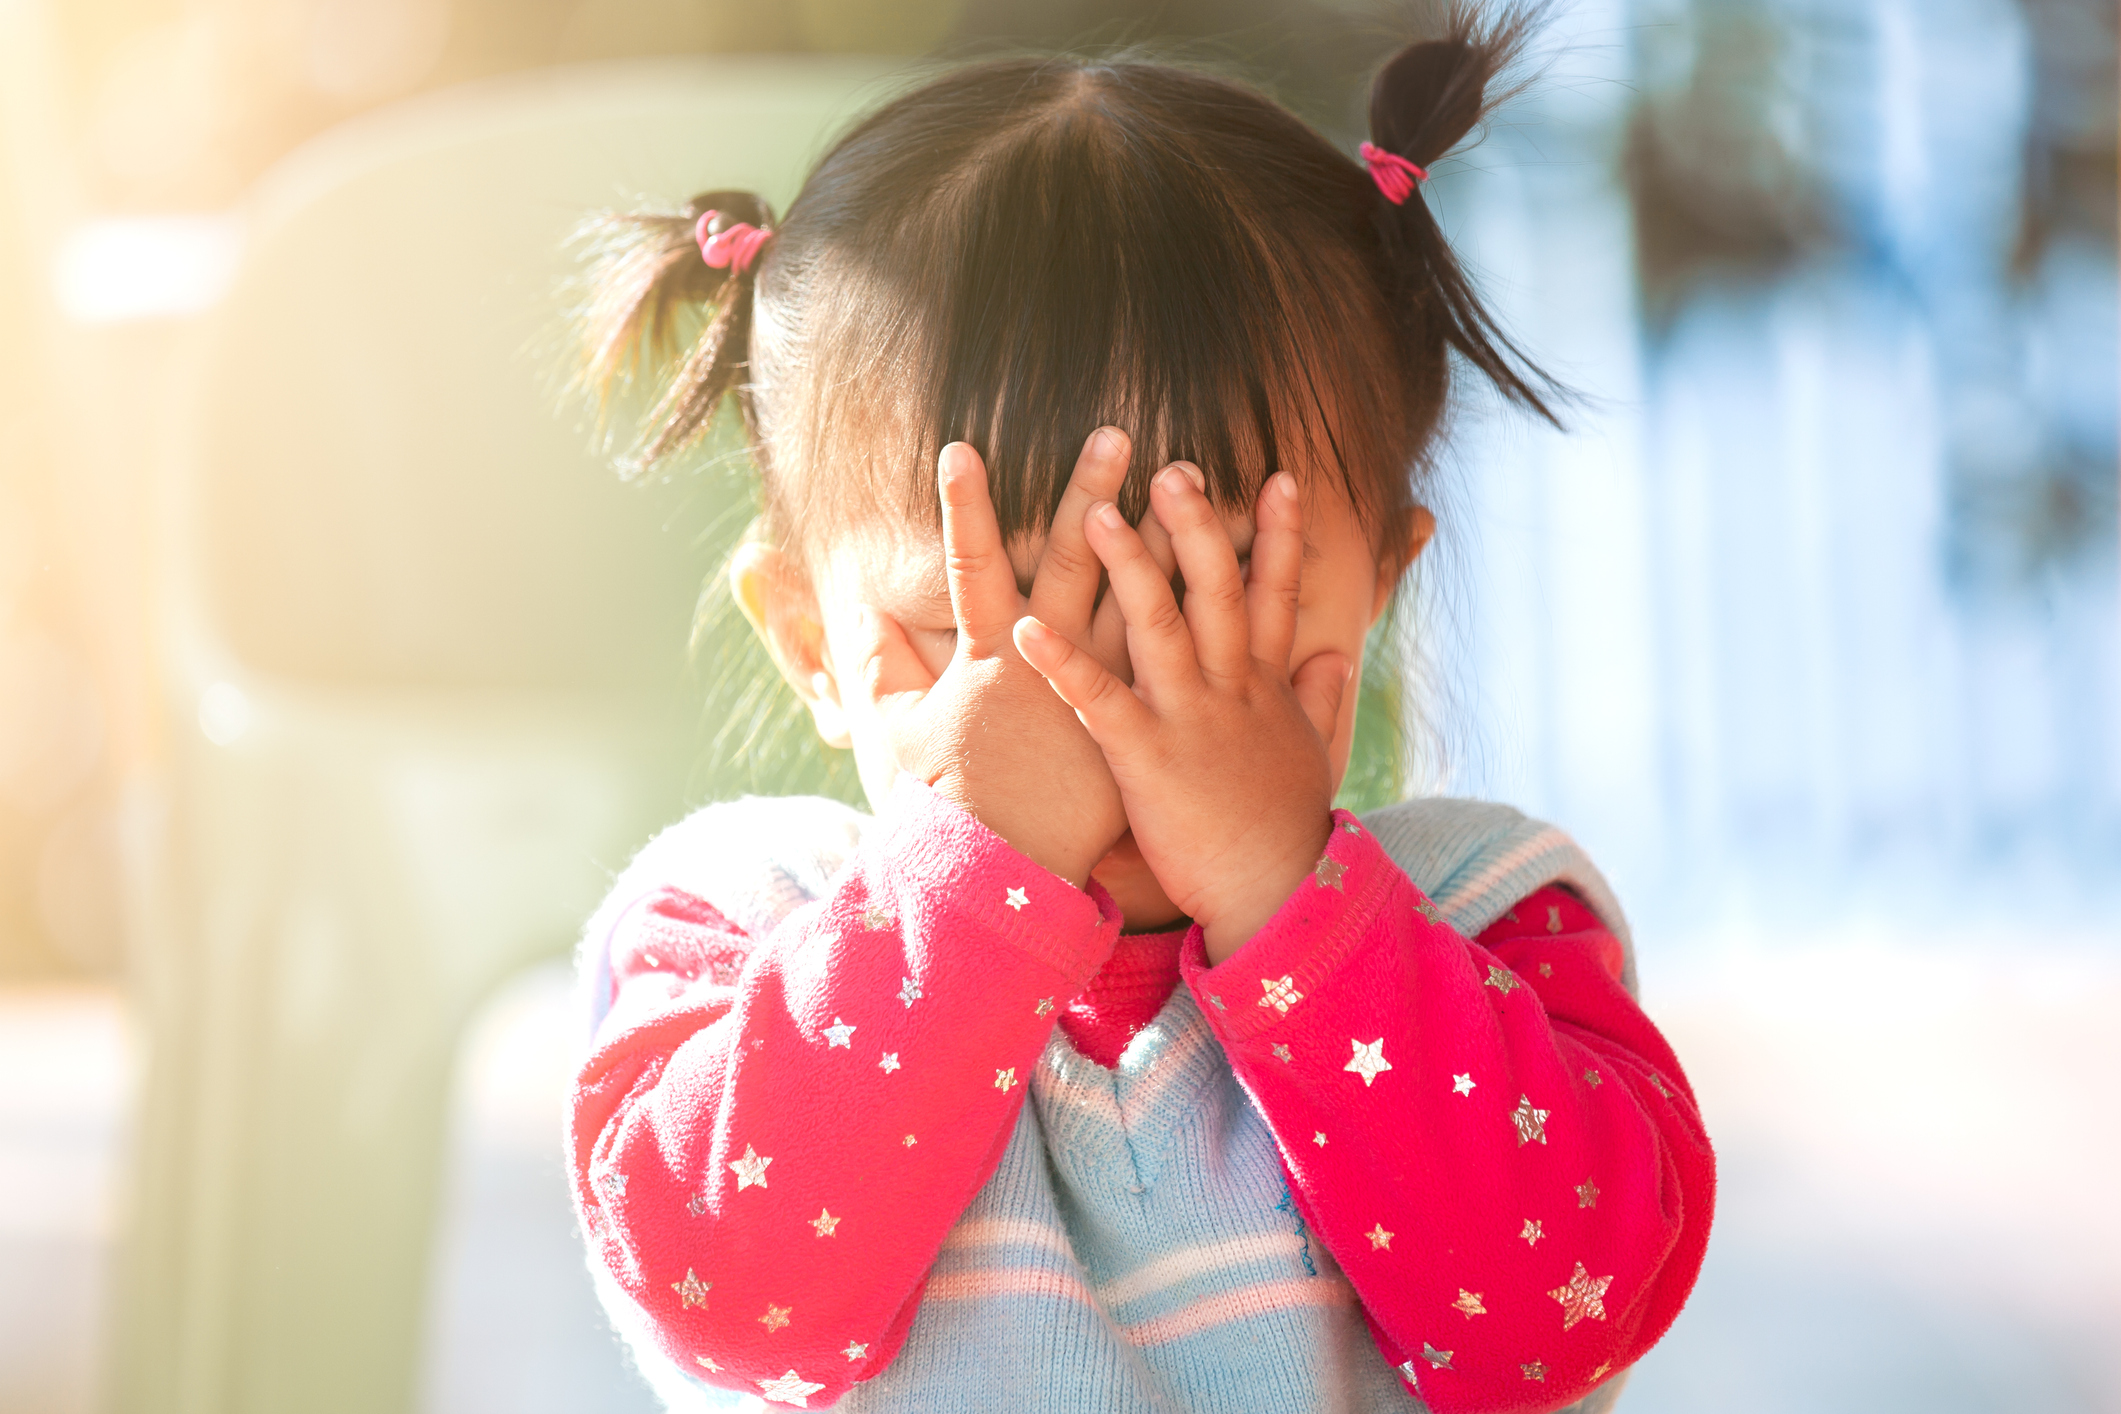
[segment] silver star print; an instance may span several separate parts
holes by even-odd
[[[622,1196],[626,1193],[629,1180],[629,1176],[620,1172],[607,1172],[601,1180],[602,1186],[610,1192]]]
[[[1595,1088],[1602,1084],[1602,1076],[1594,1069],[1587,1069],[1584,1073],[1583,1077],[1587,1084]]]
[[[880,930],[889,926],[893,921],[891,915],[875,905],[871,905],[866,908],[862,918],[863,925],[870,930]]]
[[[1544,1383],[1548,1369],[1542,1362],[1536,1360],[1520,1366],[1524,1379],[1529,1381],[1536,1380]]]
[[[1273,1043],[1271,1050],[1275,1057],[1285,1063],[1289,1063],[1293,1060],[1290,1049],[1285,1043]]]
[[[1360,825],[1352,819],[1342,822],[1342,829],[1347,833],[1351,835],[1360,835],[1362,831]]]
[[[850,1361],[865,1358],[869,1346],[865,1343],[850,1341],[849,1345],[840,1352]]]
[[[717,1362],[707,1355],[695,1355],[694,1359],[697,1364],[710,1371],[719,1372],[722,1368]]]
[[[1660,1095],[1666,1098],[1671,1098],[1672,1093],[1667,1087],[1661,1076],[1653,1071],[1650,1076],[1651,1082]]]
[[[1577,1186],[1576,1191],[1580,1208],[1595,1208],[1600,1195],[1600,1191],[1592,1180],[1587,1178],[1583,1184]]]
[[[1461,1074],[1453,1074],[1453,1089],[1455,1094],[1462,1096],[1469,1096],[1472,1090],[1476,1087],[1476,1083],[1468,1072]]]
[[[884,1052],[878,1064],[886,1073],[894,1072],[902,1067],[898,1057],[898,1053],[890,1052]]]
[[[1418,901],[1415,905],[1415,910],[1424,920],[1433,925],[1441,925],[1444,921],[1441,912],[1433,902],[1425,898]]]
[[[1510,1117],[1517,1130],[1520,1147],[1529,1142],[1536,1141],[1545,1144],[1544,1122],[1551,1111],[1534,1108],[1527,1096],[1521,1096],[1519,1105],[1512,1113]]]
[[[704,1194],[696,1194],[687,1202],[687,1210],[691,1216],[698,1217],[703,1215],[708,1204]]]
[[[1324,1147],[1328,1141],[1322,1130],[1314,1132],[1314,1143],[1320,1147]]]
[[[1372,1085],[1377,1074],[1394,1068],[1382,1055],[1383,1038],[1367,1043],[1363,1043],[1352,1037],[1353,1057],[1343,1069],[1360,1074],[1367,1089]]]
[[[776,1306],[769,1302],[763,1315],[756,1319],[766,1328],[769,1334],[774,1333],[790,1324],[792,1308]]]
[[[916,1144],[916,1136],[909,1132],[903,1139],[903,1145],[910,1148]]]
[[[823,1030],[828,1039],[828,1049],[836,1047],[851,1049],[851,1036],[857,1028],[853,1025],[844,1023],[840,1017],[835,1015],[833,1025]]]
[[[898,994],[898,998],[910,1009],[911,1005],[923,995],[920,987],[911,977],[903,979],[901,990]]]
[[[821,1208],[819,1216],[808,1221],[820,1238],[832,1236],[842,1218],[829,1213],[828,1209]]]
[[[1029,902],[1026,888],[1011,888],[1007,890],[1006,906],[1019,913]]]
[[[1491,964],[1484,985],[1494,987],[1505,996],[1524,984],[1510,972],[1498,965]]]
[[[1055,1002],[1053,997],[1044,997],[1038,1002],[1034,1009],[1036,1015],[1043,1017],[1055,1010]]]
[[[782,1376],[767,1380],[755,1381],[766,1399],[807,1409],[807,1398],[825,1387],[822,1383],[804,1381],[794,1370],[790,1369]]]
[[[994,1087],[1005,1093],[1017,1083],[1015,1069],[1011,1067],[1005,1069],[997,1068],[995,1078]]]
[[[1586,1317],[1602,1321],[1607,1318],[1602,1299],[1614,1278],[1610,1275],[1594,1279],[1590,1277],[1583,1263],[1578,1261],[1569,1284],[1546,1293],[1563,1306],[1565,1332]]]
[[[1362,1235],[1370,1241],[1373,1250],[1389,1250],[1391,1241],[1395,1234],[1385,1229],[1381,1222],[1376,1223],[1372,1230]]]
[[[683,1309],[707,1306],[707,1295],[712,1285],[698,1278],[689,1266],[682,1281],[671,1284],[671,1289],[680,1295]]]
[[[1538,969],[1542,977],[1549,978],[1553,977],[1553,966],[1551,962],[1541,962]]]
[[[1530,1245],[1536,1247],[1537,1242],[1545,1236],[1542,1221],[1535,1219],[1526,1219],[1520,1237]]]
[[[771,1157],[759,1156],[751,1145],[747,1144],[744,1156],[739,1160],[729,1163],[728,1167],[737,1175],[739,1193],[750,1186],[767,1187],[766,1170],[772,1161]]]
[[[1425,1340],[1421,1357],[1437,1369],[1450,1369],[1454,1352],[1439,1350]]]
[[[1559,934],[1563,928],[1560,907],[1556,905],[1548,905],[1546,929],[1549,934]]]
[[[1345,892],[1343,880],[1346,873],[1346,865],[1329,857],[1322,857],[1316,862],[1313,873],[1319,888],[1330,888]]]
[[[1398,1366],[1397,1370],[1408,1383],[1418,1385],[1417,1371],[1411,1358]]]
[[[1482,1302],[1482,1294],[1471,1292],[1461,1287],[1457,1298],[1452,1304],[1453,1308],[1459,1311],[1469,1320],[1478,1315],[1486,1315],[1486,1310]]]
[[[1282,1015],[1286,1015],[1290,1008],[1302,1000],[1303,994],[1294,987],[1292,975],[1285,975],[1277,979],[1260,979],[1264,994],[1256,1003],[1263,1008],[1272,1008]]]

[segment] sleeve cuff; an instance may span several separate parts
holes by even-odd
[[[1300,997],[1320,989],[1372,932],[1372,923],[1398,884],[1413,885],[1351,812],[1336,810],[1327,847],[1317,866],[1262,929],[1219,965],[1208,964],[1203,930],[1196,924],[1189,931],[1181,949],[1181,972],[1214,1027],[1228,1044],[1261,1038],[1277,1026]]]
[[[975,928],[1082,985],[1087,983],[1109,956],[1121,929],[1121,912],[1107,891],[1093,880],[1087,893],[1032,861],[975,818],[911,776],[902,774],[895,784],[872,845],[864,848],[878,864],[888,860],[876,882],[902,911],[925,917],[927,936],[941,936],[954,929]]]

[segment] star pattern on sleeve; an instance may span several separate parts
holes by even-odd
[[[1457,1297],[1452,1306],[1470,1321],[1475,1316],[1487,1314],[1481,1294],[1461,1288]]]
[[[1036,1015],[1042,1017],[1049,1014],[1055,1010],[1055,999],[1049,996],[1039,1000],[1034,1009]]]
[[[876,905],[872,904],[866,908],[862,918],[863,927],[873,930],[879,930],[889,927],[895,921],[891,915]]]
[[[1602,1084],[1602,1076],[1594,1069],[1587,1069],[1582,1076],[1589,1086],[1596,1088]]]
[[[1320,1147],[1324,1147],[1327,1143],[1327,1138],[1322,1131],[1315,1131],[1313,1138],[1314,1144]]]
[[[1345,892],[1343,880],[1347,871],[1347,866],[1338,860],[1322,856],[1314,866],[1314,875],[1318,888],[1329,888]]]
[[[1550,904],[1547,908],[1546,931],[1551,935],[1560,933],[1563,929],[1560,906]]]
[[[828,1037],[828,1048],[851,1048],[851,1036],[857,1028],[853,1025],[844,1023],[840,1017],[835,1015],[833,1025],[824,1029],[823,1033]]]
[[[1548,1371],[1547,1367],[1541,1361],[1536,1360],[1520,1366],[1524,1380],[1544,1382]]]
[[[690,1215],[696,1218],[704,1215],[707,1207],[707,1200],[704,1193],[696,1193],[687,1203],[687,1210]]]
[[[1588,1178],[1575,1189],[1580,1208],[1596,1208],[1600,1192],[1592,1179]]]
[[[923,995],[920,986],[914,979],[908,977],[903,979],[901,988],[898,994],[898,999],[902,1001],[909,1010],[915,1000],[919,1000]]]
[[[1371,1231],[1363,1234],[1369,1241],[1373,1250],[1389,1250],[1391,1241],[1395,1234],[1385,1229],[1381,1221],[1378,1221]]]
[[[878,1064],[887,1074],[898,1070],[902,1067],[896,1052],[883,1052]]]
[[[707,1296],[712,1284],[698,1278],[693,1269],[688,1266],[683,1281],[671,1283],[671,1289],[681,1297],[682,1309],[703,1308],[707,1307]]]
[[[994,1083],[995,1088],[1005,1093],[1018,1083],[1014,1067],[1007,1068],[997,1068]]]
[[[1541,1220],[1529,1218],[1525,1220],[1523,1228],[1519,1235],[1530,1246],[1536,1247],[1537,1242],[1546,1236],[1543,1230],[1543,1226]]]
[[[1483,985],[1494,987],[1505,996],[1514,990],[1524,985],[1514,974],[1499,965],[1491,964]]]
[[[1284,1016],[1291,1008],[1303,999],[1303,994],[1295,988],[1292,974],[1286,974],[1277,979],[1260,979],[1264,994],[1258,1001],[1258,1005],[1263,1008],[1271,1007]]]
[[[1447,1370],[1452,1368],[1451,1362],[1455,1352],[1440,1350],[1425,1340],[1421,1358],[1425,1360],[1434,1368]]]
[[[739,1160],[731,1162],[727,1166],[737,1175],[739,1192],[751,1186],[767,1188],[766,1170],[772,1161],[771,1157],[757,1155],[753,1147],[747,1144],[744,1156]]]
[[[808,1221],[820,1238],[832,1236],[842,1218],[829,1213],[829,1209],[821,1208],[820,1216]]]
[[[755,1381],[765,1398],[776,1402],[787,1403],[807,1409],[807,1397],[825,1388],[823,1384],[805,1381],[791,1368],[782,1376],[767,1380]]]
[[[1476,1085],[1469,1072],[1453,1075],[1453,1092],[1460,1096],[1469,1096]]]
[[[790,1324],[792,1308],[775,1305],[769,1302],[764,1313],[757,1319],[765,1328],[768,1333],[774,1333]]]
[[[849,1361],[861,1359],[866,1357],[868,1347],[867,1343],[851,1341],[841,1352]]]
[[[1544,1121],[1548,1118],[1550,1111],[1533,1107],[1527,1096],[1521,1095],[1520,1102],[1510,1117],[1517,1131],[1520,1147],[1535,1140],[1543,1145],[1547,1142],[1544,1130]]]
[[[1612,1275],[1596,1278],[1590,1277],[1583,1263],[1577,1260],[1570,1283],[1546,1293],[1563,1307],[1563,1330],[1568,1330],[1585,1318],[1603,1321],[1607,1318],[1602,1300],[1613,1279]]]
[[[1026,888],[1015,887],[1007,889],[1006,906],[1015,911],[1020,912],[1029,902]]]
[[[1292,1054],[1288,1045],[1281,1043],[1274,1043],[1271,1048],[1272,1054],[1285,1064],[1292,1062]]]
[[[909,1148],[914,1146],[917,1142],[915,1134],[909,1133],[905,1137],[902,1142],[904,1146]]]
[[[694,1359],[697,1364],[709,1371],[720,1372],[722,1368],[715,1360],[706,1355],[694,1355]]]
[[[1394,1068],[1383,1056],[1383,1037],[1366,1044],[1352,1037],[1353,1057],[1343,1068],[1347,1071],[1359,1074],[1367,1088],[1372,1085],[1377,1074]]]
[[[1444,921],[1441,911],[1430,899],[1422,898],[1414,906],[1416,913],[1429,923],[1433,925],[1441,925]]]

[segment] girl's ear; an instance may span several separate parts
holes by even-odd
[[[1384,546],[1379,556],[1371,622],[1375,622],[1388,606],[1400,580],[1415,563],[1432,538],[1436,528],[1435,516],[1427,507],[1417,505],[1412,508],[1406,526],[1406,538],[1402,544]]]
[[[853,741],[825,645],[825,633],[813,590],[779,549],[757,541],[748,541],[737,550],[729,564],[730,585],[739,608],[766,647],[777,668],[813,716],[820,735],[829,747],[848,748]]]

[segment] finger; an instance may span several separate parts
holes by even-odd
[[[1177,566],[1169,532],[1153,513],[1144,515],[1137,529],[1151,558],[1167,582],[1173,579]]]
[[[1125,617],[1127,647],[1136,683],[1170,689],[1199,684],[1199,672],[1188,627],[1177,605],[1169,580],[1147,551],[1141,536],[1128,525],[1111,502],[1094,507],[1086,521],[1090,542],[1111,577],[1112,593]]]
[[[978,453],[966,443],[953,443],[943,449],[938,462],[947,576],[953,611],[960,634],[960,648],[984,656],[1004,645],[1020,606],[1013,567],[1003,546],[988,490],[986,471]]]
[[[1106,427],[1093,432],[1085,444],[1054,516],[1030,594],[1031,613],[1045,624],[1078,641],[1089,631],[1103,570],[1084,533],[1083,520],[1093,503],[1115,499],[1126,476],[1131,455],[1131,441],[1118,428]]]
[[[1327,650],[1308,658],[1292,676],[1291,687],[1311,724],[1323,742],[1330,744],[1337,729],[1343,700],[1348,690],[1353,666],[1352,660],[1342,653]]]
[[[1152,711],[1094,656],[1051,627],[1028,615],[1017,622],[1014,632],[1016,646],[1026,661],[1043,675],[1056,692],[1072,709],[1109,759],[1132,752],[1154,732],[1156,724]]]
[[[1107,593],[1098,604],[1086,642],[1089,648],[1107,668],[1123,681],[1133,684],[1133,669],[1126,642],[1126,619],[1116,596]]]
[[[860,662],[868,695],[881,706],[909,694],[922,695],[933,687],[935,679],[917,653],[901,625],[894,619],[865,604],[860,610],[860,625],[863,636]]]
[[[1233,681],[1247,676],[1251,669],[1245,586],[1228,531],[1212,504],[1179,466],[1161,472],[1152,485],[1152,502],[1157,518],[1168,527],[1185,587],[1184,616],[1191,631],[1194,651],[1201,670],[1210,681]]]
[[[1255,536],[1251,551],[1249,583],[1246,590],[1250,625],[1250,651],[1255,659],[1270,665],[1277,675],[1288,673],[1300,595],[1303,554],[1301,507],[1294,478],[1283,471],[1270,478],[1259,494],[1255,515]]]

